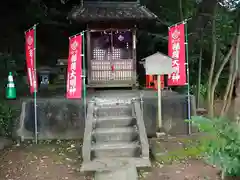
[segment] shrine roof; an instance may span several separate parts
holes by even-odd
[[[157,16],[144,6],[141,5],[137,2],[120,2],[122,3],[116,2],[95,2],[87,1],[89,2],[84,2],[83,5],[73,8],[71,12],[69,14],[69,19],[74,20],[78,22],[84,22],[105,21],[126,20],[131,20],[135,21],[144,20],[153,20],[157,19]]]

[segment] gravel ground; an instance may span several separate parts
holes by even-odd
[[[66,141],[46,142],[37,145],[29,143],[19,146],[14,146],[1,152],[0,159],[0,180],[66,180],[81,180],[92,179],[90,174],[87,175],[80,172],[81,158],[81,153],[76,149],[79,149],[81,142],[71,141]],[[207,165],[200,160],[188,160],[180,162],[175,162],[170,165],[165,165],[157,163],[153,163],[153,167],[147,170],[139,170],[139,179],[146,180],[154,180],[158,179],[165,180],[217,180],[218,178],[216,169]]]

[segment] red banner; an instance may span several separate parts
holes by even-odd
[[[68,99],[72,99],[81,98],[82,92],[82,76],[81,78],[82,72],[82,36],[80,35],[76,35],[78,36],[71,37],[69,40],[69,50],[68,63],[67,82],[67,89],[66,96]]]
[[[35,91],[35,87],[37,92],[37,81],[36,74],[34,69],[35,57],[35,30],[34,28],[25,32],[25,44],[26,62],[27,68],[28,80],[30,88],[30,93],[32,93]]]
[[[172,74],[168,76],[168,85],[171,86],[181,86],[186,85],[186,75],[185,56],[185,38],[184,25],[183,23],[175,26],[172,26],[169,30],[168,53],[171,58],[172,56],[172,62],[173,72]]]

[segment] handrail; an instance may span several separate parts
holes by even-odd
[[[82,150],[83,158],[84,162],[88,162],[91,161],[91,153],[90,151],[92,139],[92,132],[94,116],[94,107],[95,103],[94,101],[90,101],[89,103],[88,101],[87,112],[87,118],[85,120],[85,125],[84,138]]]
[[[133,112],[136,118],[136,120],[139,132],[140,140],[142,147],[142,156],[148,158],[149,156],[149,145],[146,132],[145,126],[144,122],[143,117],[141,106],[139,100],[135,99],[136,100],[132,100],[133,108],[134,109]]]

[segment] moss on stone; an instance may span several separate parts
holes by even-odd
[[[169,147],[169,150],[166,143],[165,147],[163,144],[165,143],[161,143],[161,141],[156,142],[155,147],[153,154],[155,161],[160,162],[166,164],[171,163],[174,161],[180,161],[185,160],[191,158],[200,158],[202,153],[202,148],[200,143],[201,139],[202,138],[196,138],[192,139],[191,137],[187,138],[186,137],[184,138],[179,138],[174,140],[174,143],[177,143],[182,145],[178,148],[174,149],[175,148],[170,149]]]
[[[185,160],[191,158],[200,158],[201,154],[201,150],[199,148],[195,147],[191,147],[189,148],[176,150],[176,151],[167,152],[166,154],[160,155],[156,155],[155,158],[156,161],[166,164],[167,163],[172,163],[174,161],[178,161]]]

